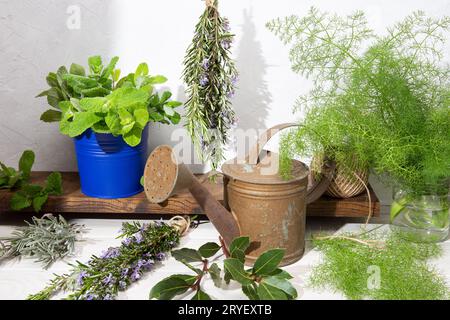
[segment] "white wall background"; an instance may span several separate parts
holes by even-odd
[[[45,81],[46,74],[59,66],[77,62],[85,65],[88,55],[99,54],[108,59],[115,55],[121,56],[119,64],[124,74],[133,70],[142,61],[148,62],[152,72],[166,75],[169,79],[167,86],[178,100],[184,101],[184,89],[180,78],[185,50],[190,42],[195,24],[204,7],[204,2],[200,0],[18,0],[0,0],[0,159],[10,165],[15,165],[22,151],[30,147],[37,152],[36,170],[76,170],[76,164],[72,142],[68,137],[59,134],[57,125],[41,123],[38,116],[47,108],[45,99],[34,99],[35,95],[47,87]],[[291,112],[293,103],[299,95],[307,90],[309,83],[291,71],[288,56],[288,51],[274,35],[265,28],[265,23],[272,18],[295,14],[304,15],[311,5],[340,14],[348,14],[357,9],[365,11],[373,28],[379,32],[415,10],[422,10],[433,16],[450,15],[450,0],[319,0],[315,1],[297,0],[221,0],[220,5],[222,15],[229,17],[233,31],[237,36],[233,50],[241,76],[238,91],[234,101],[234,106],[240,120],[239,127],[245,129],[263,129],[279,123],[291,121],[295,118]],[[151,147],[164,143],[171,143],[172,126],[154,125],[150,132]],[[67,27],[68,9],[72,5],[79,6],[81,17],[80,29],[72,30]]]

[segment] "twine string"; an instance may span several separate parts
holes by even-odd
[[[180,216],[173,216],[169,221],[170,225],[178,231],[181,236],[183,236],[188,232],[192,222],[189,216],[184,216],[186,217]]]
[[[370,191],[367,185],[356,172],[353,172],[353,173],[358,180],[363,184],[366,190],[368,198],[369,211],[365,224],[365,226],[367,226],[373,214],[372,209],[372,204]]]

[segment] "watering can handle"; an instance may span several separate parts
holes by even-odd
[[[308,204],[315,201],[322,196],[324,192],[328,189],[334,175],[336,164],[334,161],[329,160],[325,160],[321,169],[322,175],[321,179],[315,181],[309,180],[306,199],[306,203]],[[293,123],[284,123],[275,126],[269,129],[265,132],[258,138],[257,142],[246,157],[246,163],[256,165],[260,159],[260,155],[264,147],[271,138],[280,131],[288,128],[300,126],[299,124]]]

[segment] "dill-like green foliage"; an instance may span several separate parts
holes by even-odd
[[[312,288],[329,289],[343,293],[348,299],[412,300],[422,300],[429,299],[433,300],[449,298],[449,289],[443,277],[428,264],[427,260],[441,255],[441,247],[436,244],[420,244],[402,240],[398,235],[392,234],[386,237],[381,231],[370,235],[365,235],[360,239],[385,240],[383,247],[370,246],[345,239],[335,238],[314,241],[316,246],[323,254],[323,260],[320,265],[314,268],[309,281]],[[374,266],[379,268],[380,281],[379,286],[371,289],[368,285],[369,277],[373,275],[372,271]]]
[[[266,26],[286,44],[291,44],[290,57],[294,71],[313,80],[314,87],[308,94],[299,98],[296,106],[307,112],[300,128],[285,135],[281,144],[280,173],[289,178],[291,170],[291,158],[297,155],[312,155],[316,153],[325,153],[339,163],[351,163],[357,158],[360,165],[372,168],[379,174],[388,174],[390,181],[412,192],[437,191],[448,190],[448,179],[450,175],[450,74],[448,66],[441,61],[445,37],[450,25],[450,18],[435,19],[426,17],[423,12],[416,12],[387,30],[387,34],[378,37],[369,29],[364,14],[359,12],[347,17],[332,16],[312,8],[307,16],[302,18],[295,16],[270,21]]]

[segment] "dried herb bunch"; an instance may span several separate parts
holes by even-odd
[[[297,298],[297,292],[290,282],[291,275],[278,267],[284,255],[284,249],[275,249],[269,250],[260,255],[252,268],[244,268],[245,253],[250,245],[249,237],[238,237],[232,241],[229,248],[212,242],[204,244],[197,250],[186,248],[173,251],[172,256],[191,270],[195,274],[178,274],[165,278],[153,287],[150,293],[150,299],[169,300],[186,293],[194,293],[191,300],[211,300],[210,296],[203,290],[203,281],[208,275],[216,287],[221,288],[223,283],[229,284],[232,279],[241,285],[243,293],[251,300],[291,300]],[[221,248],[227,258],[223,261],[223,272],[216,261],[221,255],[216,255]],[[200,264],[199,268],[193,264]]]
[[[37,262],[43,263],[45,268],[47,268],[56,261],[64,258],[74,253],[75,246],[75,242],[80,240],[80,236],[84,229],[82,225],[68,223],[62,216],[56,217],[50,214],[46,214],[41,218],[33,217],[31,223],[25,221],[27,226],[17,228],[10,237],[0,238],[4,242],[0,250],[4,254],[0,254],[0,258],[5,259],[19,257],[30,257],[36,259]]]
[[[29,296],[29,300],[47,300],[61,291],[71,292],[66,299],[73,300],[114,300],[120,291],[124,291],[133,283],[139,280],[145,272],[150,271],[158,261],[163,260],[168,252],[179,243],[179,229],[160,221],[148,223],[123,223],[120,238],[124,238],[120,247],[111,247],[98,257],[94,255],[86,264],[77,261],[70,273],[56,276],[45,289],[36,294]]]
[[[428,262],[429,259],[437,257],[441,254],[441,247],[436,244],[415,243],[403,240],[398,234],[392,233],[388,235],[382,231],[356,236],[350,234],[326,237],[316,237],[314,243],[323,255],[322,262],[314,268],[309,282],[312,287],[332,290],[343,293],[347,298],[354,299],[407,300],[448,299],[450,291],[443,276],[438,273]],[[374,281],[373,285],[369,286],[371,276],[379,276],[379,280]],[[378,274],[371,272],[376,269]]]
[[[341,163],[353,163],[356,156],[361,166],[373,168],[379,174],[387,173],[389,181],[413,193],[421,193],[430,188],[445,192],[450,171],[450,75],[448,65],[442,62],[444,44],[450,25],[450,17],[429,18],[422,12],[415,12],[388,29],[386,35],[377,35],[370,29],[363,13],[359,12],[343,17],[320,12],[313,7],[305,17],[292,16],[271,21],[266,25],[286,44],[291,44],[290,55],[293,70],[313,80],[313,90],[298,99],[296,110],[305,109],[306,115],[301,127],[284,137],[281,148],[281,172],[288,177],[290,173],[290,159],[296,155],[309,155],[317,153],[324,153]]]
[[[206,0],[206,9],[195,28],[195,34],[191,44],[187,51],[184,63],[185,68],[183,74],[184,81],[187,85],[187,92],[188,98],[185,104],[187,122],[186,126],[200,158],[205,161],[209,161],[215,170],[219,164],[224,158],[223,148],[228,141],[228,133],[230,129],[236,122],[235,114],[231,105],[231,99],[234,95],[238,75],[234,62],[230,56],[230,50],[234,35],[230,33],[229,20],[221,17],[218,10],[218,1]]]

